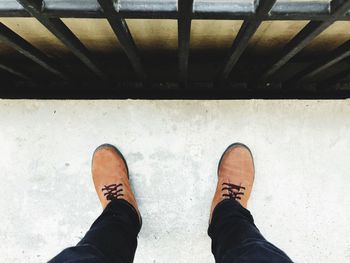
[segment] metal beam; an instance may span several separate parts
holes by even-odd
[[[254,12],[254,0],[248,0],[244,1],[240,0],[195,0],[193,10],[193,19],[236,19],[243,20],[249,18]],[[270,20],[328,20],[329,16],[330,5],[328,1],[321,0],[305,1],[289,0],[287,1],[277,1],[276,5],[272,8],[270,15],[263,19]],[[144,1],[134,0],[119,0],[115,10],[124,18],[166,18],[177,19],[177,0],[147,0],[147,5]],[[93,18],[103,18],[103,13],[96,0],[45,0],[45,6],[42,7],[43,14],[52,18],[65,18],[69,17],[82,18],[90,17]],[[0,16],[12,16],[16,17],[23,16],[29,16],[25,9],[13,0],[0,0]],[[350,15],[338,17],[338,20],[350,20]]]
[[[322,91],[329,91],[334,90],[334,85],[343,81],[346,80],[348,80],[350,76],[350,69],[347,69],[347,70],[340,72],[333,76],[325,80],[324,80],[316,85],[316,89]],[[348,81],[347,81],[348,85],[346,86],[350,87],[350,82]]]
[[[66,79],[66,77],[57,64],[46,56],[45,54],[7,27],[2,23],[0,23],[0,41],[10,46],[24,55],[37,63],[50,72],[58,76],[63,79]]]
[[[122,18],[120,16],[116,11],[113,4],[113,0],[97,0],[102,8],[107,19],[117,38],[123,49],[130,61],[133,68],[137,74],[140,80],[146,81],[147,77],[143,65],[142,67],[141,59],[134,41],[130,32],[127,25],[126,21]]]
[[[178,19],[178,48],[179,70],[179,82],[181,87],[187,87],[188,83],[188,62],[190,46],[191,19],[191,17],[193,6],[193,0],[179,0],[178,5],[179,18]]]
[[[168,83],[158,83],[150,89],[137,88],[132,87],[139,87],[137,83],[129,82],[131,83],[117,83],[114,89],[105,86],[101,86],[97,89],[86,87],[82,93],[81,90],[72,88],[64,85],[54,86],[49,89],[44,85],[37,87],[34,92],[25,85],[21,85],[16,89],[0,89],[0,98],[13,98],[44,99],[132,99],[219,99],[258,99],[256,98],[272,99],[342,99],[350,97],[350,90],[335,90],[323,92],[303,91],[302,90],[285,92],[281,92],[269,90],[267,91],[255,90],[254,92],[247,90],[240,90],[233,87],[227,87],[224,89],[215,89],[211,88],[210,83],[198,83],[198,85],[192,82],[190,88],[181,90],[169,88],[165,90],[164,86]]]
[[[269,13],[274,4],[275,4],[276,0],[261,0],[257,8],[255,15],[250,19],[244,21],[236,37],[233,42],[232,46],[230,50],[228,58],[227,58],[223,68],[220,72],[218,78],[219,81],[223,81],[227,79],[233,68],[246,48],[249,41],[256,31],[262,22],[261,17]]]
[[[296,75],[293,79],[295,79],[299,82],[306,82],[313,77],[318,74],[319,74],[335,64],[340,61],[350,56],[350,40],[348,40],[340,46],[334,50],[331,54],[324,59],[323,59],[319,62],[312,65],[305,70],[304,70]]]
[[[76,56],[93,72],[102,79],[108,79],[104,73],[100,68],[97,62],[92,56],[88,50],[80,41],[68,27],[58,18],[49,18],[42,14],[41,11],[43,4],[42,0],[15,0],[23,6],[28,13],[34,17],[41,23],[53,34],[72,51],[72,53]]]
[[[317,36],[332,24],[336,21],[339,16],[344,14],[349,11],[350,7],[350,1],[344,1],[332,0],[332,8],[335,10],[332,10],[331,15],[328,20],[324,21],[310,21],[290,42],[286,45],[281,54],[275,61],[270,68],[267,69],[263,74],[259,80],[263,82],[270,78],[283,66],[292,58],[304,48]]]
[[[9,66],[2,63],[0,63],[0,69],[1,69],[10,73],[16,76],[25,80],[31,81],[31,78],[24,73],[20,71],[19,70]]]

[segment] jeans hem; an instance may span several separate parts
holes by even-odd
[[[208,235],[211,236],[212,236],[213,229],[214,227],[217,223],[217,214],[220,213],[220,209],[221,210],[228,206],[232,206],[240,212],[255,226],[254,223],[254,221],[249,210],[243,207],[238,201],[231,199],[224,199],[217,204],[213,210],[212,217],[212,219],[208,227]]]
[[[142,225],[142,218],[140,214],[140,217],[136,209],[127,201],[123,199],[113,199],[108,204],[104,210],[103,213],[109,211],[113,211],[118,210],[120,206],[125,206],[129,208],[132,212],[134,218],[137,223],[137,225],[138,233],[141,229]]]

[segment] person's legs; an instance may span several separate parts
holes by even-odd
[[[92,171],[94,183],[96,190],[104,210],[88,231],[85,236],[76,246],[68,248],[64,250],[50,261],[51,263],[62,262],[109,262],[128,263],[133,261],[137,245],[137,236],[141,228],[141,217],[133,194],[128,179],[128,169],[125,160],[119,151],[114,147],[110,145],[102,145],[96,149],[93,157],[92,166]]]
[[[230,263],[239,262],[243,263],[284,262],[292,262],[285,253],[267,241],[262,235],[254,224],[253,218],[248,210],[246,209],[252,188],[254,179],[254,166],[252,154],[249,149],[244,145],[238,143],[229,146],[223,155],[219,163],[218,170],[218,182],[216,191],[212,202],[210,222],[208,233],[212,240],[212,252],[217,263]]]

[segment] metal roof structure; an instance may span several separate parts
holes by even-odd
[[[350,0],[192,0],[0,0],[0,72],[1,80],[0,97],[9,98],[213,98],[350,98]]]

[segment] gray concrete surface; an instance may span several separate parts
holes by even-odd
[[[284,250],[297,262],[350,262],[350,175],[350,101],[130,101],[15,101],[1,100],[0,105],[0,167],[1,171],[0,226],[0,262],[44,262],[64,248],[78,242],[93,221],[102,211],[93,187],[90,172],[91,153],[101,143],[107,142],[117,145],[125,155],[130,167],[132,181],[144,220],[135,262],[167,263],[178,262],[214,262],[210,249],[210,240],[206,234],[210,203],[215,187],[217,161],[228,144],[237,141],[243,142],[250,146],[255,156],[256,170],[256,180],[249,207],[262,233],[272,242]]]

